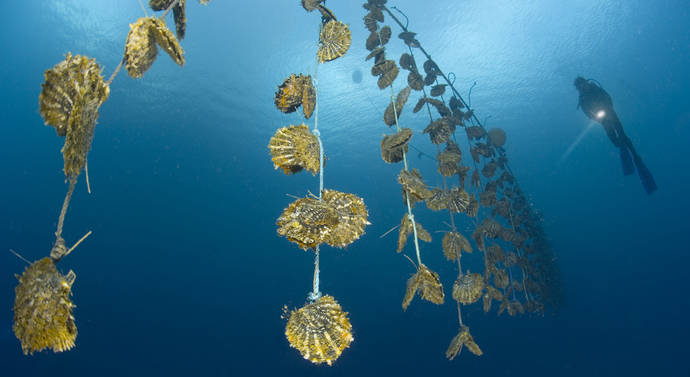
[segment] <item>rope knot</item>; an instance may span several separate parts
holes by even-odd
[[[319,130],[318,129],[314,129],[310,132],[313,132],[311,133],[317,137],[320,137],[321,135]]]

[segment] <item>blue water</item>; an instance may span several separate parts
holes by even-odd
[[[400,167],[383,164],[379,154],[380,137],[387,129],[380,120],[391,93],[379,90],[369,70],[360,2],[332,0],[326,4],[352,29],[353,46],[345,57],[319,67],[319,122],[327,154],[325,186],[364,197],[372,222],[361,239],[344,250],[325,249],[321,260],[322,290],[334,296],[350,314],[355,340],[333,367],[311,366],[285,341],[281,307],[300,307],[311,287],[313,257],[276,235],[275,220],[295,196],[318,191],[318,180],[305,172],[289,177],[273,169],[266,145],[276,128],[301,121],[297,114],[282,115],[272,104],[276,86],[292,72],[313,72],[318,15],[305,13],[297,1],[229,2],[214,0],[207,8],[189,0],[185,67],[179,68],[163,53],[142,80],[131,80],[123,70],[112,84],[110,99],[102,106],[89,161],[91,196],[81,178],[66,219],[65,238],[70,245],[90,229],[95,233],[58,267],[78,274],[73,290],[79,335],[73,351],[25,356],[10,331],[16,278],[26,265],[9,252],[0,252],[0,323],[4,324],[0,346],[0,376],[141,376],[320,375],[343,376],[407,375],[596,376],[688,376],[688,274],[690,159],[686,155],[690,132],[690,5],[685,1],[462,1],[390,1],[408,14],[411,28],[442,69],[457,74],[456,87],[465,93],[476,80],[471,102],[481,120],[508,133],[507,153],[518,181],[542,216],[562,274],[564,301],[557,312],[514,318],[483,313],[479,303],[464,309],[462,316],[485,355],[477,357],[466,351],[450,363],[443,353],[457,330],[457,315],[449,293],[457,268],[442,258],[439,237],[421,247],[425,263],[441,275],[448,299],[439,307],[416,299],[405,313],[400,307],[405,281],[414,272],[408,261],[395,253],[396,233],[380,240],[379,236],[399,222],[404,210],[395,177]],[[62,142],[38,115],[38,97],[44,72],[70,52],[96,57],[109,76],[121,58],[128,25],[144,14],[136,0],[30,0],[6,5],[0,13],[2,57],[0,61],[0,160],[4,161],[0,219],[0,246],[34,260],[48,254],[65,190],[60,150]],[[582,134],[590,123],[578,109],[573,80],[578,75],[595,78],[610,92],[626,131],[657,180],[659,191],[648,197],[635,176],[623,177],[617,153],[599,125]],[[420,169],[430,187],[441,183],[432,161],[411,154],[410,164]],[[429,231],[444,230],[446,217],[419,208],[417,216]],[[400,121],[420,134],[428,121],[408,104]],[[436,150],[424,137],[414,137],[414,145],[432,156]],[[403,45],[393,37],[389,56],[403,53]],[[468,257],[467,268],[478,269],[477,254]]]

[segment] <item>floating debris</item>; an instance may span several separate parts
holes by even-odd
[[[332,296],[324,295],[317,300],[287,314],[288,320],[285,332],[286,337],[292,347],[297,349],[304,358],[315,364],[326,363],[330,366],[353,341],[352,326],[347,316],[348,312],[343,312],[341,307]]]

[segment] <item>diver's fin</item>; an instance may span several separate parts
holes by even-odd
[[[629,175],[633,174],[635,170],[634,167],[632,158],[628,149],[626,146],[622,146],[618,149],[620,149],[620,156],[624,175]]]
[[[635,159],[635,164],[637,168],[638,174],[642,182],[644,188],[648,195],[657,190],[657,186],[653,177],[651,173],[638,155]]]

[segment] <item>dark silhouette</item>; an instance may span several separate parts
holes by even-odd
[[[637,153],[631,141],[625,133],[621,123],[613,107],[612,99],[606,91],[594,80],[588,80],[578,76],[573,83],[579,92],[579,99],[578,108],[581,108],[587,117],[603,126],[611,142],[619,149],[624,175],[630,175],[634,173],[636,167],[644,188],[648,195],[656,190],[657,186],[652,175],[642,161],[641,157]]]

